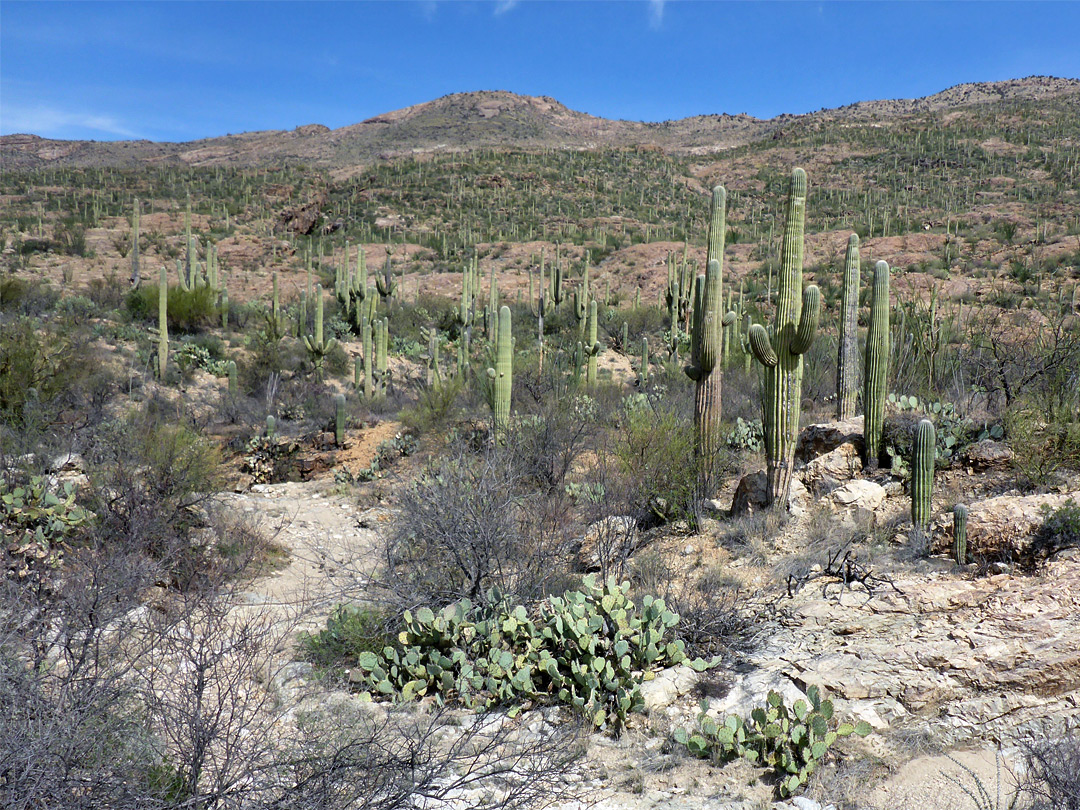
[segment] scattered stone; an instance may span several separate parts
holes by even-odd
[[[872,520],[876,511],[884,503],[886,496],[886,491],[884,487],[874,482],[863,479],[855,479],[832,491],[829,496],[829,500],[838,509],[845,510],[858,521]]]
[[[984,439],[971,445],[964,451],[963,458],[964,462],[976,472],[980,472],[995,469],[1005,469],[1010,465],[1014,455],[1012,450],[1003,442],[988,439]]]
[[[796,449],[796,462],[804,464],[833,451],[845,444],[852,444],[858,454],[863,450],[863,417],[859,416],[849,420],[809,425],[801,431]]]

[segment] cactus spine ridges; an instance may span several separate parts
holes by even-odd
[[[132,228],[133,232],[131,250],[131,272],[130,283],[132,288],[138,288],[140,281],[139,254],[140,222],[140,201],[136,197],[133,202],[133,207]]]
[[[839,341],[836,383],[837,407],[836,415],[839,420],[849,419],[855,415],[857,396],[857,356],[858,350],[857,319],[860,279],[859,237],[855,234],[850,235],[847,247],[842,285],[841,302],[842,309],[839,325]]]
[[[324,321],[324,309],[322,289],[321,284],[317,284],[315,288],[316,307],[315,318],[315,330],[314,335],[307,335],[304,339],[304,344],[312,358],[318,377],[322,377],[323,362],[326,355],[337,345],[334,337],[325,342],[323,329]]]
[[[776,317],[771,337],[759,323],[751,326],[749,337],[750,348],[756,358],[765,368],[763,404],[768,486],[766,496],[770,504],[787,503],[799,426],[803,364],[802,356],[810,347],[816,333],[821,297],[818,288],[812,285],[803,289],[802,274],[807,183],[805,172],[796,167],[792,173],[786,215],[776,307]]]
[[[712,189],[711,215],[707,240],[708,248],[706,275],[697,277],[691,335],[691,361],[684,371],[695,383],[695,421],[698,453],[710,458],[720,446],[722,372],[719,366],[722,349],[722,328],[734,322],[734,313],[723,314],[722,278],[723,256],[726,232],[726,191],[722,185]]]
[[[931,515],[932,488],[935,462],[936,440],[936,433],[933,423],[927,419],[923,419],[917,425],[914,438],[911,465],[912,477],[911,481],[912,519],[916,530],[924,532],[929,526]]]
[[[875,266],[870,318],[865,350],[864,373],[864,432],[865,462],[868,467],[876,467],[880,459],[890,351],[889,312],[889,293],[890,271],[886,261],[878,261]]]
[[[167,369],[168,349],[168,324],[167,320],[168,294],[167,271],[163,265],[159,272],[158,307],[159,322],[157,339],[158,343],[158,376],[160,380],[164,381]]]
[[[953,514],[953,532],[954,536],[953,547],[954,560],[959,565],[965,565],[967,561],[967,530],[968,508],[963,503],[954,505]]]
[[[588,327],[586,335],[587,341],[583,349],[588,358],[586,382],[589,387],[595,386],[597,379],[597,359],[602,350],[602,345],[597,339],[597,300],[592,300],[589,305]]]
[[[335,442],[338,447],[344,446],[345,437],[346,407],[346,399],[344,395],[339,393],[335,397]]]
[[[496,347],[494,368],[487,368],[487,374],[491,381],[490,404],[493,412],[494,428],[497,435],[505,433],[509,423],[512,383],[512,332],[511,311],[506,305],[499,310],[499,334]]]

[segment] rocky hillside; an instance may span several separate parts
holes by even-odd
[[[311,165],[334,169],[359,164],[375,158],[496,146],[569,149],[653,145],[673,153],[705,154],[778,138],[793,128],[817,126],[846,119],[890,121],[911,115],[933,113],[973,106],[1065,98],[1080,109],[1080,80],[1030,76],[1010,81],[959,85],[921,99],[865,101],[839,108],[800,115],[782,115],[764,121],[747,115],[713,114],[657,123],[608,120],[572,110],[552,98],[524,96],[504,91],[459,93],[384,114],[335,130],[314,123],[289,131],[267,131],[215,137],[185,143],[62,141],[24,134],[0,137],[0,161],[9,169],[49,166],[130,167],[161,165],[214,166]]]

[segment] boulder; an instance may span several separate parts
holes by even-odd
[[[863,449],[863,417],[859,416],[848,420],[808,425],[800,433],[795,456],[796,464],[804,464],[833,451],[845,444],[852,444],[857,454],[861,454]]]
[[[606,517],[590,525],[581,540],[581,544],[577,556],[577,563],[580,570],[595,571],[609,566],[613,561],[626,559],[636,551],[641,542],[641,536],[634,518],[624,515]]]
[[[1010,465],[1014,455],[1012,451],[1005,443],[991,439],[984,439],[969,446],[963,453],[963,459],[965,463],[977,472],[995,469],[1005,469]]]
[[[849,441],[841,444],[830,451],[814,458],[807,462],[800,475],[803,482],[810,491],[818,495],[827,493],[843,483],[852,479],[862,471],[861,444]]]
[[[829,496],[830,502],[839,510],[845,510],[858,520],[871,520],[875,512],[884,502],[887,494],[885,487],[874,482],[863,479],[855,479],[832,491]]]
[[[1071,501],[1080,505],[1080,490],[1061,494],[1039,494],[1023,496],[1003,495],[968,505],[968,554],[977,557],[1030,559],[1035,553],[1033,542],[1045,519],[1045,511],[1057,510]],[[951,511],[940,516],[934,521],[935,535],[938,539],[938,550],[946,553],[951,550],[953,531]]]
[[[758,471],[744,476],[740,481],[733,499],[731,513],[734,517],[749,514],[767,508],[768,479],[765,471]],[[805,510],[809,495],[806,488],[798,478],[792,477],[787,507],[793,516],[800,516]]]

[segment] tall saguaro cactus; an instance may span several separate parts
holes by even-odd
[[[493,413],[495,435],[504,434],[509,423],[512,383],[512,333],[511,312],[508,306],[502,306],[499,312],[499,325],[494,368],[487,368],[487,374],[491,381],[490,403]]]
[[[160,380],[164,381],[167,372],[168,350],[168,323],[167,319],[168,299],[168,285],[166,268],[162,266],[159,272],[158,307],[159,322],[158,331],[158,376]]]
[[[324,309],[322,289],[321,284],[317,284],[315,288],[316,307],[315,320],[315,334],[305,336],[304,343],[311,357],[316,370],[317,375],[321,380],[325,356],[336,346],[336,339],[324,340]]]
[[[597,300],[592,300],[589,304],[588,326],[586,332],[586,343],[583,349],[588,359],[587,364],[586,383],[590,388],[595,386],[597,379],[598,361],[598,355],[602,352],[603,346],[597,339]]]
[[[839,340],[836,385],[837,408],[836,415],[839,420],[849,419],[855,415],[857,398],[858,356],[857,316],[860,281],[860,267],[859,238],[856,233],[850,235],[847,247],[841,297],[841,315],[839,325]]]
[[[925,532],[929,526],[931,515],[932,488],[935,464],[936,432],[933,423],[927,419],[923,419],[916,426],[913,445],[911,465],[911,498],[912,520],[917,531]]]
[[[719,185],[712,189],[711,215],[707,241],[708,246],[706,275],[698,277],[691,340],[691,361],[684,371],[695,383],[695,425],[697,429],[697,446],[699,454],[710,458],[720,446],[722,372],[720,366],[722,327],[734,322],[734,313],[723,314],[722,278],[723,256],[726,233],[726,189]]]
[[[810,348],[816,334],[821,298],[818,288],[813,285],[803,288],[804,225],[807,184],[805,172],[799,167],[792,172],[788,199],[776,304],[776,316],[770,335],[761,324],[755,324],[750,328],[749,343],[755,358],[765,367],[763,404],[764,414],[763,423],[767,465],[767,502],[787,504],[799,427],[804,353]]]
[[[133,202],[132,228],[131,265],[131,271],[130,284],[133,289],[138,288],[140,281],[139,252],[140,226],[140,201],[136,197]]]
[[[864,440],[865,464],[870,468],[876,467],[880,459],[890,350],[889,311],[889,290],[890,272],[888,262],[878,261],[875,266],[870,319],[865,351],[864,374]]]

